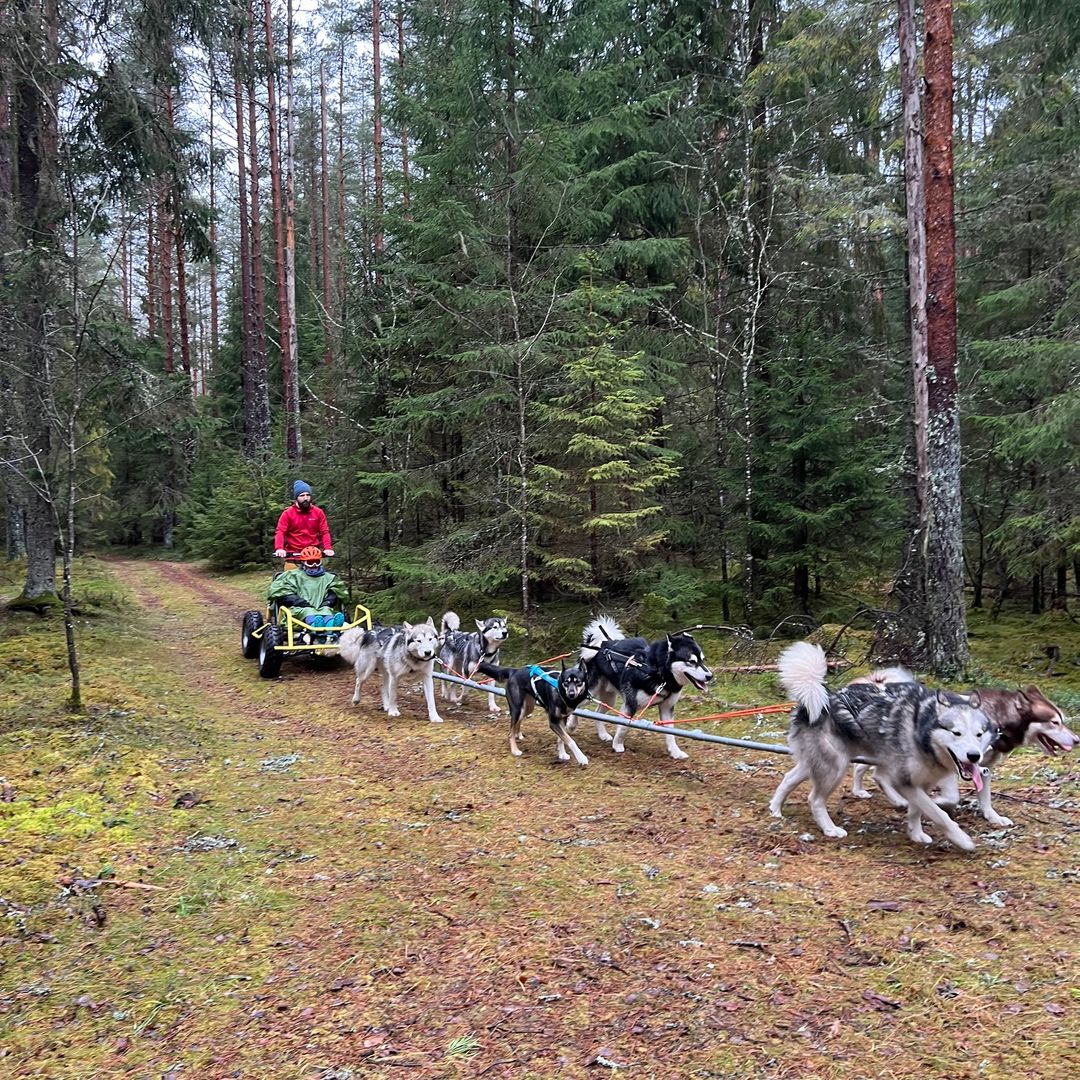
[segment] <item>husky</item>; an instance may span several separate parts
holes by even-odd
[[[508,638],[507,618],[491,616],[483,621],[475,620],[477,628],[476,632],[464,632],[460,630],[460,618],[455,612],[447,610],[442,617],[441,628],[443,643],[439,656],[440,663],[451,674],[470,679],[474,678],[481,662],[499,665],[501,644]],[[466,687],[441,680],[440,695],[454,703],[460,703],[464,696]],[[500,708],[495,694],[488,694],[488,710],[492,713],[500,713]]]
[[[990,824],[999,827],[1012,826],[1012,820],[996,812],[991,805],[991,770],[1008,754],[1022,746],[1039,746],[1052,757],[1059,752],[1069,753],[1080,741],[1066,725],[1062,711],[1033,684],[1021,691],[980,689],[981,710],[988,716],[996,731],[993,741],[979,764],[983,783],[977,790],[978,805],[983,818]],[[939,786],[938,805],[955,806],[960,802],[960,792],[956,777],[950,774]],[[914,681],[911,675],[901,669],[886,669],[856,681],[871,681],[881,685],[890,682]],[[871,765],[855,765],[852,794],[862,799],[872,795],[864,786],[864,779]],[[893,805],[898,805],[899,794],[883,789]]]
[[[802,780],[811,779],[810,808],[815,821],[826,836],[840,838],[848,834],[828,817],[827,801],[855,756],[870,760],[889,786],[906,802],[908,836],[916,843],[930,844],[933,840],[922,828],[923,816],[941,827],[948,840],[965,851],[974,850],[974,842],[928,794],[954,771],[980,788],[982,780],[978,764],[995,735],[977,692],[963,695],[941,690],[934,691],[916,682],[853,685],[831,694],[824,683],[828,665],[822,648],[802,641],[785,649],[779,659],[779,681],[798,704],[789,727],[789,745],[796,763],[779,784],[768,808],[778,818],[785,798]]]
[[[478,666],[480,671],[500,682],[505,682],[510,715],[510,753],[515,756],[521,756],[522,752],[519,746],[522,722],[533,710],[537,702],[546,710],[551,728],[556,737],[558,758],[560,762],[569,760],[568,750],[578,765],[585,767],[589,760],[579,749],[570,734],[576,720],[571,713],[588,698],[588,677],[584,669],[578,665],[566,668],[564,664],[558,674],[547,672],[537,665],[519,668],[503,668],[481,661]]]
[[[714,675],[704,661],[700,647],[690,634],[682,632],[651,642],[641,637],[627,638],[616,622],[604,615],[589,622],[584,629],[579,663],[588,673],[590,693],[610,708],[614,708],[617,697],[621,694],[626,716],[632,718],[653,703],[658,704],[661,724],[673,721],[677,700],[687,684],[704,691]],[[599,719],[596,723],[598,737],[604,742],[611,742],[614,752],[623,753],[626,728],[618,724],[613,737]],[[689,755],[679,747],[673,735],[665,734],[667,753],[675,760],[685,760]]]
[[[430,723],[441,723],[444,719],[437,713],[434,691],[433,667],[442,641],[431,617],[426,622],[417,624],[404,623],[396,627],[380,627],[369,630],[354,627],[342,633],[339,643],[339,652],[355,669],[355,685],[352,704],[359,704],[362,684],[379,667],[381,675],[381,696],[383,709],[392,718],[400,715],[397,703],[397,688],[402,679],[417,678],[421,682]]]

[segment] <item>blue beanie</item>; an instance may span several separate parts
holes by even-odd
[[[294,482],[292,489],[293,497],[295,500],[301,493],[311,493],[311,487],[301,479]]]

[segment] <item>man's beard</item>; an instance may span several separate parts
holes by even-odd
[[[297,505],[298,510],[302,513],[309,513],[311,508],[311,502],[298,502]]]

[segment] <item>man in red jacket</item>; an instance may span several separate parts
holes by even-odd
[[[293,503],[281,513],[275,532],[275,556],[280,558],[289,553],[296,553],[309,546],[321,547],[324,555],[333,557],[334,553],[325,512],[313,503],[310,485],[298,479],[293,485]]]

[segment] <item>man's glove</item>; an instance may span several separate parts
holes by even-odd
[[[286,550],[284,548],[280,548],[275,550],[274,555],[278,558],[284,558],[286,554]]]
[[[323,554],[326,556],[332,557],[336,554],[333,549],[328,547],[323,550]]]

